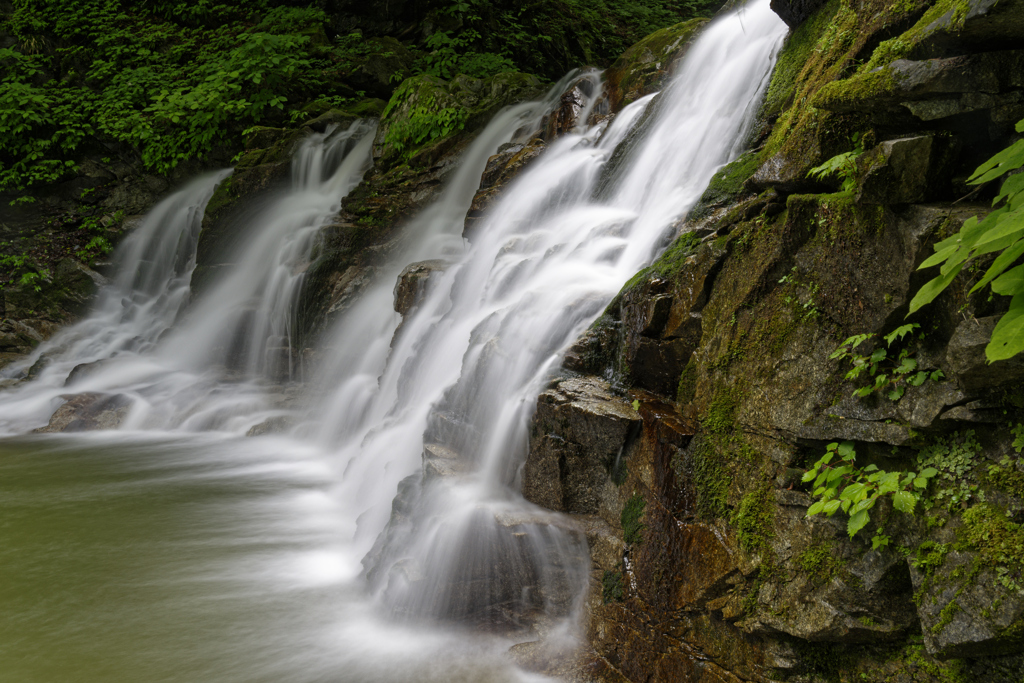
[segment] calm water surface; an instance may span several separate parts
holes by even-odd
[[[357,559],[345,554],[343,503],[331,493],[336,474],[328,459],[274,438],[188,438],[109,434],[41,435],[0,440],[0,679],[3,683],[226,681],[523,681],[501,654],[510,643],[402,625],[380,617],[363,591]]]

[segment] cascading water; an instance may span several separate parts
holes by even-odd
[[[376,124],[359,120],[346,129],[312,134],[301,143],[292,164],[292,190],[274,203],[246,230],[247,242],[236,264],[191,311],[171,336],[165,354],[175,362],[196,370],[218,364],[238,369],[251,376],[268,372],[288,378],[293,376],[295,306],[315,238],[325,222],[339,211],[341,199],[356,186],[372,162],[370,154]]]
[[[0,398],[0,429],[15,432],[43,425],[66,393],[91,392],[110,396],[131,407],[123,426],[130,429],[243,430],[272,412],[257,381],[274,361],[288,377],[292,358],[290,345],[295,302],[316,233],[370,166],[370,150],[375,124],[360,119],[346,129],[312,134],[300,144],[292,164],[292,191],[273,201],[247,231],[250,238],[236,265],[182,316],[189,294],[203,212],[217,184],[230,173],[226,170],[196,181],[159,204],[117,254],[118,280],[101,293],[99,304],[91,315],[44,345],[26,363],[41,357],[49,361],[39,378]],[[228,385],[221,380],[227,367],[239,373]],[[71,374],[76,365],[85,370]],[[12,372],[24,371],[25,363]]]
[[[0,546],[0,567],[11,567],[13,579],[0,581],[0,604],[15,605],[0,621],[0,654],[26,680],[61,680],[47,673],[53,644],[101,663],[79,679],[369,681],[525,680],[500,656],[520,635],[470,638],[457,624],[524,626],[560,621],[549,633],[570,632],[590,576],[585,543],[572,521],[527,504],[516,491],[535,397],[567,347],[668,237],[669,227],[693,205],[715,170],[738,152],[786,28],[761,0],[713,23],[690,49],[671,85],[658,97],[638,100],[609,121],[555,139],[475,226],[468,246],[461,238],[463,221],[487,158],[509,139],[524,142],[557,101],[565,81],[544,100],[501,112],[467,151],[439,201],[408,225],[394,256],[331,332],[304,422],[290,435],[235,438],[273,411],[271,383],[252,378],[288,360],[294,300],[314,235],[362,174],[369,160],[370,126],[311,137],[297,157],[293,191],[262,213],[234,266],[182,315],[202,207],[224,174],[203,179],[154,210],[146,227],[177,211],[182,217],[136,233],[120,255],[121,272],[132,273],[160,250],[155,235],[176,245],[193,240],[150,285],[126,280],[105,291],[95,314],[39,351],[50,363],[37,378],[0,395],[0,429],[12,434],[41,426],[68,391],[128,395],[133,406],[118,435],[36,435],[6,442],[8,473],[23,468],[53,485],[43,486],[30,477],[30,495],[0,490],[0,512],[12,525]],[[96,528],[67,523],[69,534],[97,538],[56,565],[91,568],[110,605],[83,603],[75,621],[59,631],[45,609],[21,602],[36,566],[19,548],[48,533],[34,518],[62,528],[51,509],[93,511],[103,506]],[[391,308],[394,280],[407,263],[443,259],[422,301],[401,321]],[[37,590],[48,596],[78,571],[54,568]],[[114,571],[104,550],[120,545],[127,570]],[[16,660],[3,650],[3,642],[20,642],[29,654]],[[73,367],[98,362],[62,386]],[[167,622],[143,618],[150,611],[169,615]],[[103,644],[82,634],[106,632]],[[332,148],[345,158],[323,162]],[[172,221],[183,237],[166,235]]]
[[[626,108],[612,125],[564,135],[518,180],[475,233],[474,242],[458,263],[449,268],[402,330],[380,381],[380,393],[395,397],[384,419],[363,440],[355,458],[386,455],[391,462],[423,456],[424,470],[402,484],[391,525],[368,562],[371,578],[394,611],[423,617],[497,620],[538,610],[554,616],[568,614],[585,591],[588,570],[584,541],[564,520],[530,506],[514,492],[515,473],[527,448],[527,425],[536,396],[563,349],[591,322],[626,280],[654,255],[670,224],[693,206],[712,176],[741,146],[786,29],[764,2],[711,25],[691,49],[669,89],[653,104],[649,97]],[[657,107],[611,185],[595,196],[604,165],[647,106]]]

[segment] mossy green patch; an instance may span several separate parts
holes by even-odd
[[[735,386],[721,386],[714,395],[701,422],[705,430],[714,434],[724,434],[733,432],[735,428],[735,418],[744,396],[743,391]]]
[[[734,512],[731,521],[737,532],[737,536],[741,549],[749,553],[757,553],[767,549],[770,541],[774,536],[774,524],[775,504],[774,491],[767,482],[757,488],[750,491],[742,498],[740,504]]]
[[[628,544],[636,544],[642,541],[641,531],[646,527],[641,521],[646,506],[646,502],[642,496],[637,493],[628,500],[621,513],[620,520],[623,530],[623,539]]]
[[[770,118],[779,114],[792,103],[799,76],[813,55],[814,50],[828,27],[840,4],[839,0],[832,0],[792,31],[778,56],[762,109],[762,116]]]
[[[687,362],[681,374],[677,389],[676,401],[680,405],[688,404],[693,401],[696,393],[697,371],[697,364],[692,357]]]
[[[690,219],[698,219],[707,215],[713,207],[731,203],[743,194],[745,181],[753,175],[764,160],[764,154],[760,151],[748,151],[735,160],[721,168],[712,178],[702,196],[690,215]]]
[[[843,565],[843,561],[837,556],[834,544],[830,540],[812,545],[796,556],[795,563],[808,577],[814,585],[822,585],[828,582],[839,573]]]
[[[1015,591],[1024,590],[1024,577],[1021,572],[1024,567],[1024,527],[1010,520],[1004,512],[992,505],[983,503],[973,506],[962,514],[963,526],[958,531],[958,548],[977,552],[977,561],[981,568],[992,568],[995,572],[997,581],[1005,588]]]
[[[602,579],[602,597],[604,605],[614,602],[621,602],[623,599],[623,575],[621,571],[611,571],[605,570]]]
[[[616,60],[608,71],[608,79],[621,98],[621,104],[625,105],[655,89],[658,83],[666,74],[672,60],[707,22],[706,18],[696,18],[658,30],[642,39],[628,49]]]

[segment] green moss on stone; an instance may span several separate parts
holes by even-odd
[[[973,506],[962,514],[963,525],[958,531],[958,548],[976,552],[979,568],[989,568],[995,571],[998,580],[1005,588],[1016,591],[1024,589],[1024,577],[1021,572],[1024,567],[1024,527],[1011,521],[1004,512],[992,505],[983,503]]]
[[[843,565],[842,561],[836,554],[836,550],[832,542],[828,541],[813,545],[802,552],[795,559],[796,565],[805,573],[813,584],[822,585],[828,582],[839,573]]]
[[[741,549],[749,553],[756,553],[767,549],[770,541],[774,536],[774,523],[775,503],[774,492],[767,482],[759,487],[748,492],[741,500],[740,504],[733,514],[731,521],[737,532],[737,536]]]
[[[839,0],[832,0],[794,30],[789,36],[777,59],[776,63],[762,109],[762,115],[769,118],[777,115],[792,103],[799,76],[811,58],[815,49],[828,27],[840,4]]]
[[[623,599],[623,574],[619,571],[611,571],[605,570],[602,579],[602,597],[604,605],[614,602],[621,602]]]
[[[620,520],[623,530],[623,539],[628,544],[639,544],[642,540],[641,533],[645,526],[641,521],[646,504],[646,502],[640,494],[634,494],[627,502],[622,511],[620,516]]]
[[[734,386],[720,388],[713,397],[706,413],[701,422],[705,430],[714,434],[726,434],[735,430],[735,417],[743,398],[743,392]]]

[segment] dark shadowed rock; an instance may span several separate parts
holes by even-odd
[[[818,9],[826,4],[827,0],[771,0],[770,7],[791,28],[797,27]]]
[[[409,264],[398,277],[394,291],[394,310],[404,316],[422,302],[427,293],[431,280],[444,271],[449,264],[443,260],[430,260]]]
[[[954,169],[958,147],[956,140],[950,137],[919,136],[886,141],[862,156],[857,164],[862,169],[857,189],[857,201],[866,204],[900,204],[925,202],[942,195],[947,188]]]
[[[984,389],[1010,385],[1018,385],[1024,381],[1024,358],[1017,356],[1010,359],[989,364],[985,355],[985,348],[998,321],[999,315],[985,318],[964,320],[956,329],[947,349],[947,361],[950,371],[967,393],[974,393]]]

